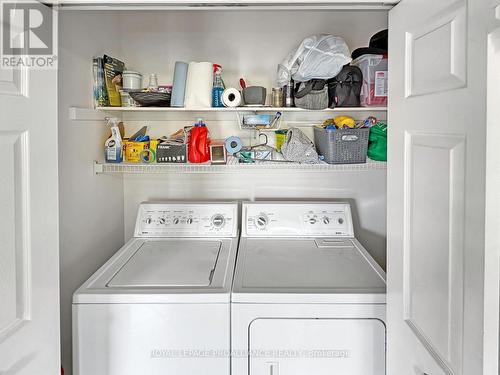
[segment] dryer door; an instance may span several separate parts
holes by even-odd
[[[377,319],[256,319],[251,324],[249,330],[249,375],[301,375],[305,374],[324,375],[340,374],[359,375],[385,375],[385,349],[386,333],[384,323]]]

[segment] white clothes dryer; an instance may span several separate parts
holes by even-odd
[[[232,375],[301,375],[305,374],[326,375],[336,374],[361,375],[385,375],[386,332],[385,323],[386,292],[385,273],[354,236],[352,216],[349,204],[324,202],[305,203],[301,202],[255,202],[242,204],[242,230],[232,295]]]

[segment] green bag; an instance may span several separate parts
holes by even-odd
[[[379,122],[370,128],[369,141],[367,156],[371,159],[377,161],[387,161],[387,124]]]

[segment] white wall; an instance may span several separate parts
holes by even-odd
[[[343,37],[351,49],[362,46],[367,46],[370,36],[376,32],[387,27],[387,13],[383,11],[352,12],[346,11],[259,11],[237,10],[219,11],[191,11],[170,12],[135,12],[125,11],[121,13],[121,29],[123,48],[123,56],[129,68],[137,69],[147,77],[151,73],[157,73],[161,85],[172,82],[174,62],[178,60],[187,61],[209,61],[222,65],[224,82],[229,86],[237,86],[240,77],[244,77],[249,85],[262,85],[268,88],[268,93],[274,84],[277,66],[304,38],[312,34],[331,33]]]
[[[95,177],[92,168],[92,160],[102,159],[104,142],[108,132],[103,122],[77,122],[68,120],[68,106],[91,106],[92,66],[91,58],[95,55],[101,55],[105,51],[119,56],[119,37],[117,16],[111,13],[65,11],[60,13],[59,44],[59,136],[60,246],[61,329],[62,364],[66,374],[71,374],[71,302],[73,291],[123,244],[123,183],[120,177],[103,176]]]
[[[337,11],[229,11],[122,12],[120,16],[123,47],[123,57],[128,67],[143,72],[146,84],[149,73],[156,73],[161,84],[171,84],[175,60],[192,61],[209,61],[221,64],[223,68],[223,78],[227,86],[238,86],[238,79],[243,76],[249,85],[264,85],[269,93],[273,87],[278,63],[309,34],[330,33],[344,37],[351,49],[367,45],[371,35],[387,26],[387,13],[382,11],[361,12]],[[147,200],[191,199],[328,198],[351,198],[355,200],[355,212],[357,216],[356,232],[362,242],[381,265],[385,268],[386,196],[386,175],[384,171],[347,173],[298,173],[222,175],[178,175],[147,177],[128,176],[124,181],[125,213],[125,240],[132,236],[138,202]],[[184,114],[170,114],[168,123],[164,114],[148,116],[148,120],[141,120],[138,116],[131,114],[124,117],[128,136],[144,125],[148,125],[149,132],[153,137],[167,135],[184,126],[192,124],[196,117],[194,113],[190,119]],[[213,138],[225,138],[231,135],[241,136],[244,142],[256,144],[251,133],[239,131],[236,116],[206,114],[205,118]],[[304,127],[304,131],[312,138],[312,127]],[[327,114],[321,119],[315,116],[314,123],[327,119]]]
[[[352,204],[356,236],[378,262],[385,268],[386,198],[386,173],[382,170],[375,171],[326,173],[271,172],[256,174],[245,172],[240,174],[200,175],[196,174],[186,175],[153,176],[146,179],[142,176],[133,175],[125,177],[124,189],[125,199],[125,237],[130,238],[133,234],[138,204],[143,201],[162,201],[170,199],[185,200],[194,199],[202,200],[225,199],[233,200],[276,199],[331,199],[348,201]]]

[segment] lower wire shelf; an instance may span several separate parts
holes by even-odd
[[[329,164],[322,162],[315,164],[305,164],[289,162],[263,161],[258,161],[254,163],[240,163],[238,158],[232,157],[228,157],[227,164],[219,164],[203,163],[199,164],[181,163],[152,163],[148,164],[140,163],[108,163],[94,162],[94,174],[157,174],[180,173],[241,173],[245,172],[270,173],[274,173],[278,171],[319,172],[338,172],[342,171],[351,172],[358,171],[381,170],[387,169],[387,163],[375,161],[368,159],[366,163],[358,164]]]

